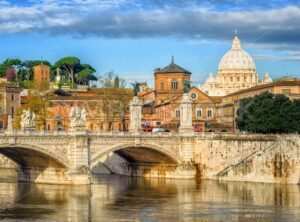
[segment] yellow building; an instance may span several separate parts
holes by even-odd
[[[11,115],[13,119],[15,113],[17,109],[21,106],[20,95],[21,90],[17,87],[12,86],[7,83],[0,83],[0,130],[2,129],[6,129],[7,127],[7,123],[8,115]]]
[[[216,103],[221,99],[218,97],[211,97],[204,93],[196,87],[192,87],[189,92],[190,98],[192,102],[192,119],[194,130],[197,132],[210,131],[212,126],[214,126],[216,121]],[[159,125],[169,130],[176,131],[179,125],[180,121],[180,105],[182,98],[182,94],[172,100],[169,100],[160,104],[156,106],[156,118],[159,122]]]

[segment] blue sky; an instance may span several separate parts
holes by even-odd
[[[223,55],[230,49],[235,28],[237,29],[244,49],[253,57],[260,77],[267,71],[274,79],[286,75],[300,78],[300,1],[285,1],[273,0],[269,1],[221,0],[129,0],[40,0],[12,1],[0,0],[0,61],[7,58],[36,59],[42,58],[54,63],[58,59],[65,56],[77,56],[85,63],[89,63],[97,69],[98,73],[103,73],[113,70],[129,82],[136,80],[141,81],[147,81],[152,85],[153,75],[153,70],[158,67],[163,67],[170,64],[172,53],[175,57],[175,62],[193,73],[192,77],[194,84],[203,83],[210,72],[217,73],[218,64]]]

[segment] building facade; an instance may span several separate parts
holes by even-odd
[[[45,90],[49,89],[50,85],[50,67],[44,64],[39,64],[41,65],[34,66],[34,77],[35,89],[40,90]]]
[[[192,87],[189,92],[190,98],[192,102],[192,119],[194,130],[197,132],[209,131],[211,126],[216,122],[216,103],[219,98],[217,97],[211,97],[207,95],[197,88],[196,87]],[[180,108],[180,103],[182,99],[183,95],[181,95],[171,100],[169,100],[156,106],[156,115],[160,126],[170,130],[171,131],[176,131],[179,126],[181,113]]]
[[[182,81],[185,80],[190,81],[191,72],[190,72],[179,66],[174,62],[174,58],[172,58],[172,61],[169,65],[162,69],[159,68],[154,70],[154,88],[156,93],[156,97],[155,99],[157,104],[159,104],[176,97],[182,95],[183,91],[183,85]]]
[[[20,95],[21,90],[17,87],[13,86],[8,83],[2,82],[4,83],[0,83],[0,130],[2,129],[6,129],[7,125],[8,115],[11,115],[13,119],[16,110],[20,108],[21,104]]]
[[[86,129],[90,131],[128,131],[129,113],[128,105],[133,96],[131,89],[115,88],[91,88],[85,91],[79,90],[70,91],[65,95],[58,95],[51,98],[49,100],[45,105],[45,109],[47,110],[46,117],[46,129],[49,131],[70,131],[70,117],[69,117],[72,107],[77,107],[80,109],[85,108],[88,114],[87,116]]]

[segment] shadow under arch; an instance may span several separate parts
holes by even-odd
[[[47,167],[51,166],[61,168],[68,168],[68,164],[67,163],[62,157],[58,155],[54,152],[49,151],[41,147],[33,145],[23,144],[19,144],[14,145],[8,144],[1,144],[0,147],[0,154],[1,154],[12,160],[21,166],[40,167]]]
[[[18,180],[21,181],[42,182],[41,178],[48,183],[53,183],[47,178],[50,178],[49,175],[52,175],[52,180],[54,181],[61,175],[68,170],[68,165],[66,161],[61,157],[55,153],[38,146],[25,144],[17,144],[13,145],[9,144],[0,144],[0,153],[16,163],[17,167]]]
[[[90,168],[93,173],[106,174],[118,174],[132,176],[159,177],[166,178],[175,173],[176,168],[180,165],[181,161],[180,157],[174,153],[170,152],[164,148],[157,145],[150,144],[142,144],[138,146],[134,144],[120,144],[101,152],[101,150],[92,157],[90,164]]]
[[[91,160],[91,166],[93,166],[98,163],[96,162],[100,159],[105,156],[107,156],[111,153],[114,153],[120,156],[125,159],[129,162],[136,163],[152,163],[163,164],[161,163],[178,165],[181,163],[181,159],[176,155],[174,153],[170,152],[165,149],[153,144],[142,144],[138,146],[134,144],[123,144],[121,145],[114,146],[107,150],[105,152],[101,151],[95,154],[95,155]]]

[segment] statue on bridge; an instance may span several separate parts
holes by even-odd
[[[22,129],[28,129],[32,128],[31,129],[36,127],[36,120],[35,113],[30,111],[30,109],[26,110],[23,110],[22,117],[21,115],[21,120],[20,124]]]
[[[87,112],[86,108],[82,108],[81,110],[76,106],[77,107],[72,107],[69,117],[70,117],[70,124],[71,128],[85,128],[86,126],[86,121],[88,112]]]
[[[133,92],[134,96],[137,96],[139,91],[139,83],[135,82],[136,83],[131,83],[131,84],[133,88]]]

